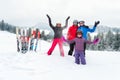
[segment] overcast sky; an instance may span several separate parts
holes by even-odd
[[[95,23],[93,22],[99,20],[101,21],[101,25],[112,26],[116,27],[120,27],[120,0],[0,0],[0,20],[4,19],[4,20],[10,24],[21,26],[33,26],[39,23],[48,23],[46,16],[46,14],[49,14],[52,18],[53,23],[60,22],[63,24],[64,24],[65,19],[67,16],[71,16],[71,18],[69,22],[69,25],[71,25],[73,20],[75,19],[80,20],[85,20],[86,22],[86,24],[91,25]]]

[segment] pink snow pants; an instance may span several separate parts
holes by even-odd
[[[60,38],[55,38],[53,41],[52,45],[48,52],[46,53],[49,55],[51,55],[54,49],[57,44],[59,45],[60,53],[60,55],[64,57],[63,42],[64,41]]]

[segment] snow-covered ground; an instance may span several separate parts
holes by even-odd
[[[116,52],[96,51],[87,51],[86,57],[87,63],[87,65],[78,65],[74,63],[74,57],[67,56],[67,53],[69,48],[68,46],[64,46],[65,53],[65,57],[61,57],[59,52],[58,45],[55,49],[52,55],[50,56],[48,56],[45,54],[51,45],[52,44],[44,41],[40,41],[39,43],[39,47],[38,48],[37,53],[33,52],[29,52],[25,54],[19,53],[17,53],[16,48],[16,36],[13,34],[6,32],[1,32],[0,30],[0,80],[120,80],[120,52]]]

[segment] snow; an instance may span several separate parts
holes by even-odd
[[[86,51],[86,57],[87,65],[78,65],[74,63],[74,57],[70,56],[67,56],[67,53],[69,48],[68,46],[64,46],[65,53],[65,57],[61,57],[59,52],[58,45],[55,49],[52,55],[50,56],[49,57],[46,53],[49,48],[50,48],[51,45],[52,44],[41,40],[40,42],[39,40],[39,46],[37,52],[38,53],[33,52],[29,52],[25,54],[19,53],[16,50],[16,36],[13,34],[6,32],[4,32],[0,31],[0,72],[0,80],[120,80],[120,75],[119,77],[120,69],[120,52],[116,52],[98,51]]]

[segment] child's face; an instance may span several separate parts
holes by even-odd
[[[61,23],[56,23],[57,28],[58,27],[61,27]]]
[[[78,39],[79,38],[82,38],[82,34],[77,34]]]

